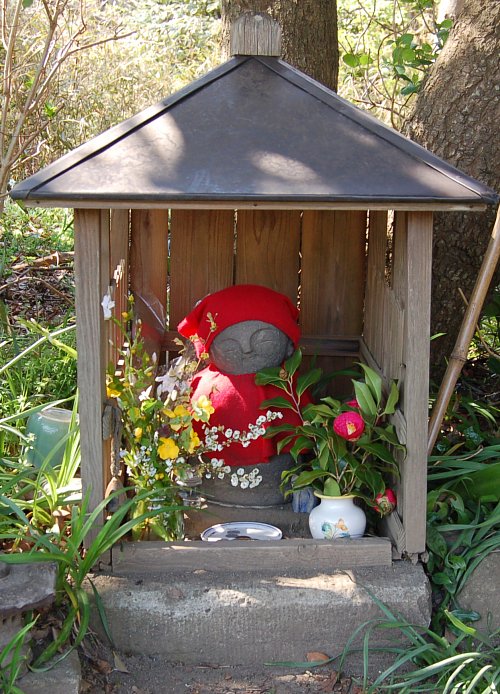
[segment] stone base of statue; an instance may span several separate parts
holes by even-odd
[[[258,469],[258,474],[262,479],[258,486],[242,488],[240,484],[233,486],[230,481],[231,475],[227,475],[222,479],[214,478],[208,479],[204,478],[199,488],[201,495],[209,501],[246,507],[260,506],[265,507],[287,504],[291,501],[291,496],[285,497],[280,487],[282,473],[292,467],[293,461],[289,454],[275,455],[267,463],[249,466],[233,467],[234,474],[241,479],[251,476],[254,470]]]
[[[193,539],[198,539],[201,533],[209,527],[218,523],[237,522],[254,522],[267,523],[278,527],[282,532],[284,537],[310,537],[307,512],[295,512],[292,507],[292,494],[285,498],[280,486],[282,473],[291,467],[293,462],[289,454],[275,455],[267,464],[244,466],[233,469],[243,471],[243,475],[248,475],[257,467],[263,479],[257,487],[243,489],[239,486],[232,486],[228,475],[223,479],[205,479],[192,495],[200,499],[199,508],[190,509],[185,515],[185,528],[186,536]]]

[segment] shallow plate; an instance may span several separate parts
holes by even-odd
[[[217,524],[206,529],[201,535],[201,540],[209,542],[215,542],[221,540],[280,540],[282,537],[282,532],[277,527],[267,524],[255,522],[229,522],[227,523]]]

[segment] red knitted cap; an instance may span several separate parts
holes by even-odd
[[[214,338],[228,327],[244,321],[259,320],[273,325],[286,334],[297,348],[300,332],[297,322],[299,311],[285,295],[260,285],[235,285],[206,296],[196,306],[187,317],[179,323],[178,330],[181,335],[193,340],[198,356],[205,351],[207,352]]]

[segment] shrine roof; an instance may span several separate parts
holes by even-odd
[[[260,204],[326,206],[394,206],[461,209],[495,203],[498,198],[493,190],[464,174],[278,58],[239,55],[179,91],[87,142],[13,188],[10,196],[27,204],[69,207],[135,207],[191,204],[230,206]]]

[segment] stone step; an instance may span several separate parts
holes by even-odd
[[[255,553],[251,549],[245,561],[240,553],[234,554],[235,564],[229,567],[227,561],[219,568],[210,564],[191,566],[184,561],[183,566],[175,569],[169,561],[162,567],[159,547],[156,560],[148,562],[146,552],[139,551],[134,560],[115,561],[115,572],[94,574],[93,580],[104,604],[115,646],[124,652],[162,657],[166,662],[205,665],[252,665],[286,660],[303,661],[307,652],[318,651],[333,654],[340,652],[355,629],[369,619],[383,617],[370,595],[375,595],[393,611],[402,615],[413,624],[429,625],[431,608],[429,584],[421,566],[398,560],[389,566],[358,567],[353,569],[327,568],[324,561],[318,571],[313,562],[290,564],[280,570],[274,560],[267,567],[264,554]],[[102,632],[95,613],[93,626]],[[353,667],[359,669],[359,661],[353,660]]]

